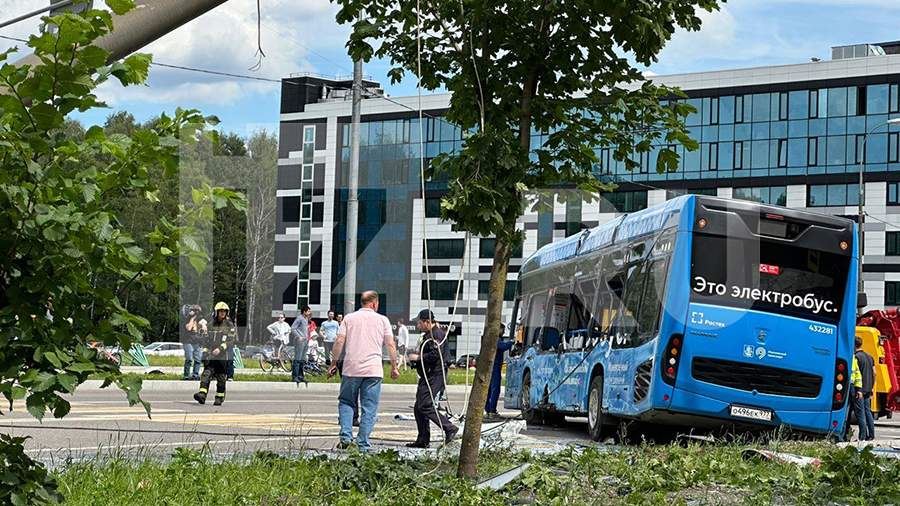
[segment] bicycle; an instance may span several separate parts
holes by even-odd
[[[280,347],[277,351],[271,344],[263,347],[262,353],[259,359],[260,369],[267,373],[276,370],[287,372],[291,372],[291,358],[288,356],[284,346]]]

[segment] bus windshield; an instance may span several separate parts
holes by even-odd
[[[835,324],[840,318],[850,260],[849,256],[804,248],[770,240],[732,238],[694,232],[693,239],[691,278],[691,300],[695,302],[757,310]]]

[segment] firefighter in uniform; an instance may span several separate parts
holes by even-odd
[[[228,317],[230,307],[224,302],[219,302],[214,306],[215,313],[212,324],[208,328],[203,354],[204,369],[201,375],[199,392],[194,395],[194,399],[201,404],[205,404],[211,379],[214,375],[216,380],[216,391],[214,405],[218,406],[224,402],[227,380],[227,361],[230,349],[233,345],[236,335],[236,327]]]
[[[448,340],[444,331],[438,325],[432,312],[426,309],[421,311],[418,316],[417,327],[422,333],[422,343],[419,349],[421,353],[413,353],[409,355],[411,366],[415,368],[419,375],[414,411],[418,434],[416,440],[405,446],[413,448],[427,448],[430,443],[430,421],[441,427],[445,443],[451,442],[460,429],[452,423],[444,412],[437,411],[434,397],[444,390],[448,360],[450,360]]]

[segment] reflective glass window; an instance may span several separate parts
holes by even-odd
[[[777,146],[777,153],[778,167],[787,167],[788,161],[788,143],[787,139],[779,139]]]
[[[827,205],[827,185],[812,185],[808,187],[807,196],[807,207],[813,207],[823,206]]]
[[[889,87],[889,112],[900,112],[900,85],[896,84],[891,84]]]
[[[788,118],[789,111],[788,108],[788,102],[789,96],[787,92],[779,93],[778,111],[777,118],[780,120],[784,120]]]
[[[888,103],[889,87],[886,83],[882,85],[871,85],[866,88],[866,114],[882,114],[888,112]]]
[[[751,168],[757,169],[760,168],[769,168],[769,140],[762,140],[760,141],[753,141],[751,144],[751,151],[750,160]]]
[[[818,137],[811,137],[807,139],[807,166],[814,166],[818,165]]]
[[[752,122],[770,121],[771,117],[771,113],[770,94],[765,93],[763,94],[756,94],[752,95]]]
[[[900,205],[900,195],[898,195],[898,186],[900,183],[892,182],[894,183],[887,183],[887,204],[892,205]]]
[[[735,97],[734,113],[735,123],[743,123],[745,120],[745,96],[739,95]]]
[[[733,169],[741,169],[745,167],[744,162],[744,141],[737,141],[734,143],[733,164]]]
[[[898,162],[898,155],[900,155],[898,152],[898,147],[900,147],[900,134],[895,132],[888,135],[888,162]]]
[[[844,165],[846,161],[846,136],[829,136],[827,139],[827,165]]]
[[[729,124],[734,122],[735,116],[735,97],[730,96],[719,97],[719,122],[723,124]]]
[[[838,117],[847,115],[847,88],[829,88],[827,95],[827,101],[828,105],[827,112],[828,117]]]
[[[876,134],[870,134],[866,142],[865,164],[879,164],[887,162],[888,144],[888,134],[882,133],[878,133]]]
[[[886,256],[900,256],[900,232],[894,231],[888,231],[885,238],[886,240]]]
[[[787,141],[788,147],[788,166],[793,167],[801,167],[807,165],[807,156],[808,140],[805,138],[792,138]]]
[[[818,105],[818,90],[810,90],[808,94],[808,118],[816,118],[819,116]]]

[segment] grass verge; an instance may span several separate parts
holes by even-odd
[[[596,446],[580,452],[569,449],[550,457],[504,452],[484,454],[480,468],[485,478],[525,460],[533,464],[525,474],[500,492],[477,490],[471,483],[455,479],[455,461],[406,460],[389,451],[369,456],[352,455],[344,460],[317,458],[289,459],[262,453],[250,459],[213,463],[204,452],[179,448],[169,463],[116,461],[72,466],[57,477],[68,504],[329,504],[479,504],[486,505],[518,503],[551,504],[885,504],[900,501],[900,460],[875,457],[870,450],[842,449],[823,443],[785,443],[767,448],[820,457],[820,467],[801,467],[773,462],[742,459],[743,445],[703,446],[638,446],[616,451]]]

